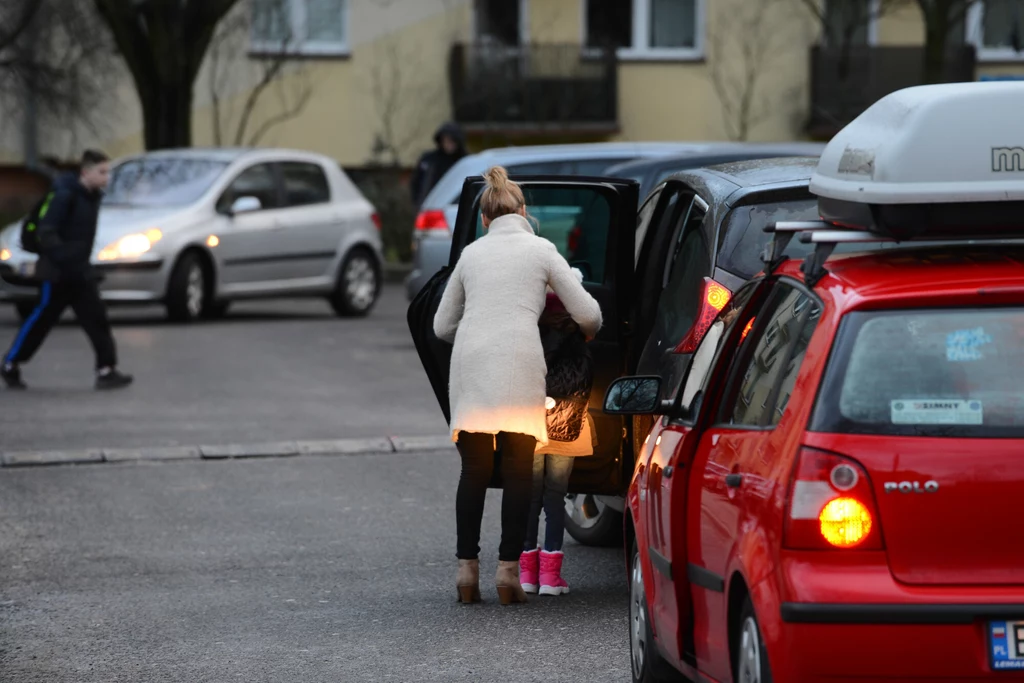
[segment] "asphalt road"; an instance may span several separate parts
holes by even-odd
[[[498,542],[497,497],[489,500],[483,543],[484,605],[457,605],[454,587],[454,489],[458,457],[451,451],[383,456],[337,456],[235,461],[115,464],[0,470],[0,681],[15,683],[174,682],[503,681],[629,681],[626,591],[621,550],[584,548],[567,539],[566,575],[573,593],[559,598],[534,598],[526,606],[500,607],[492,584]],[[276,343],[302,335],[262,322],[278,341],[247,338],[252,322],[226,323],[229,339],[256,348],[265,361]],[[135,355],[166,326],[134,326],[121,329],[123,339],[136,339]],[[345,324],[313,318],[286,323],[337,330],[338,346],[352,343]],[[172,344],[161,342],[159,349],[171,354]],[[180,392],[186,383],[168,380]]]
[[[445,435],[447,428],[413,346],[405,320],[406,304],[401,286],[388,285],[376,310],[367,319],[349,320],[335,318],[325,300],[260,301],[236,304],[224,321],[191,325],[169,324],[160,308],[112,310],[122,367],[136,375],[136,385],[123,392],[99,394],[92,390],[93,355],[84,335],[69,314],[23,373],[32,390],[22,393],[0,392],[0,451],[209,445],[390,436]],[[0,354],[11,343],[19,324],[11,306],[0,306]]]

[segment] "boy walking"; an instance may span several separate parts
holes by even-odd
[[[38,304],[21,327],[0,367],[0,379],[11,389],[26,389],[21,377],[21,365],[31,359],[67,307],[71,307],[90,340],[96,355],[96,389],[123,388],[132,382],[132,376],[118,372],[116,352],[105,305],[98,290],[100,277],[90,263],[96,234],[98,214],[103,191],[109,182],[110,172],[109,158],[101,152],[90,150],[83,154],[80,173],[63,176],[55,182],[52,196],[40,209],[37,223],[39,256],[36,266],[36,277],[41,282]]]

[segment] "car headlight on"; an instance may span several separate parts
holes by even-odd
[[[12,258],[12,254],[10,250],[6,248],[0,248],[0,262],[4,262],[8,261]]]
[[[98,261],[110,261],[141,256],[149,251],[155,243],[162,238],[162,232],[158,229],[151,229],[144,233],[137,233],[126,235],[101,250],[98,255]]]

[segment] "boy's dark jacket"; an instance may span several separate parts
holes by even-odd
[[[567,324],[541,325],[540,332],[547,365],[547,395],[555,400],[556,406],[548,410],[547,418],[549,440],[571,443],[580,437],[586,417],[593,381],[593,359],[583,334],[574,323]]]
[[[102,193],[86,190],[75,173],[59,177],[54,185],[54,195],[46,215],[40,220],[39,229],[40,255],[38,260],[36,275],[39,280],[72,281],[83,279],[96,279],[96,274],[90,263],[96,233],[98,216]]]

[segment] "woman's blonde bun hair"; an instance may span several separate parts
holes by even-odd
[[[519,185],[509,179],[506,169],[500,166],[493,166],[484,175],[486,187],[481,198],[481,213],[490,221],[502,216],[516,213],[525,206],[525,198]]]

